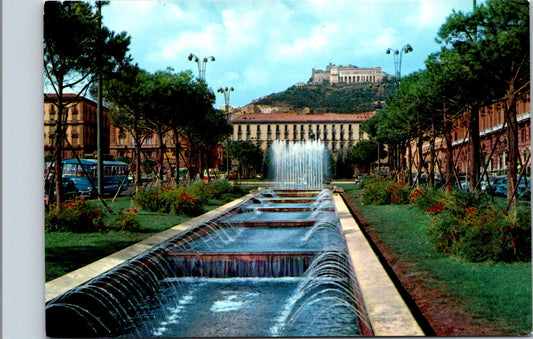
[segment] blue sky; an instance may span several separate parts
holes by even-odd
[[[311,76],[311,68],[324,69],[327,64],[346,65],[350,64],[360,67],[382,67],[385,72],[394,75],[394,61],[392,56],[385,53],[387,48],[399,49],[409,42],[415,50],[402,58],[402,76],[423,68],[425,59],[430,53],[438,51],[439,47],[435,40],[438,30],[453,9],[468,12],[472,10],[473,0],[231,0],[183,0],[179,1],[113,1],[103,9],[104,24],[115,32],[127,31],[131,38],[130,53],[141,68],[151,72],[171,67],[178,71],[191,70],[198,75],[197,64],[186,59],[191,52],[201,58],[213,55],[216,60],[206,64],[206,81],[215,90],[221,87],[235,87],[230,99],[231,106],[243,106],[255,99],[269,94],[282,91],[299,82],[306,82]],[[223,95],[217,94],[217,107],[223,104]]]

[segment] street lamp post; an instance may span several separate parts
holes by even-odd
[[[196,62],[198,64],[198,68],[199,78],[203,80],[205,80],[205,76],[206,66],[207,62],[210,61],[214,62],[215,60],[214,56],[205,57],[202,59],[191,53],[188,57],[188,60]]]
[[[229,122],[229,112],[230,92],[231,92],[235,91],[233,87],[227,87],[223,88],[220,88],[216,91],[224,95],[225,107],[225,112],[226,118]],[[230,171],[229,150],[229,138],[226,139],[227,165],[227,173],[226,178],[229,179]]]
[[[405,45],[399,50],[397,49],[388,48],[386,51],[387,55],[393,52],[394,59],[395,77],[395,83],[397,88],[399,88],[401,76],[401,71],[402,55],[413,51],[412,47],[409,43]],[[400,169],[399,146],[398,144],[397,146],[397,169],[399,170]]]
[[[409,44],[404,45],[400,50],[389,48],[386,51],[387,54],[393,53],[394,58],[395,76],[395,81],[397,86],[399,86],[401,75],[401,71],[402,55],[413,51],[413,47]]]

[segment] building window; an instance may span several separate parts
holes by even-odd
[[[125,139],[123,138],[119,138],[119,145],[125,145]]]
[[[152,139],[153,138],[149,137],[147,139],[146,137],[145,145],[149,146],[152,145]]]

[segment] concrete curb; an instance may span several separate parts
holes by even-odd
[[[415,319],[367,241],[359,226],[353,218],[342,198],[339,194],[334,194],[334,200],[347,244],[350,257],[370,322],[375,336],[424,336],[424,333]]]

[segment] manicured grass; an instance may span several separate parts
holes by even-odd
[[[403,261],[412,265],[413,269],[428,275],[425,281],[428,287],[443,289],[462,302],[465,308],[474,314],[487,319],[504,330],[517,335],[523,335],[531,333],[532,327],[532,279],[531,262],[503,263],[488,262],[476,263],[470,263],[453,257],[449,257],[435,251],[431,244],[426,241],[425,235],[430,224],[431,220],[426,214],[409,205],[364,206],[359,203],[359,198],[353,186],[344,188],[351,194],[352,199],[358,203],[365,219],[372,229],[389,248],[401,255]]]
[[[155,234],[170,228],[192,218],[187,216],[138,210],[137,217],[140,227],[136,232],[108,231],[78,234],[67,232],[46,232],[45,237],[45,280],[49,281],[104,257],[145,239]],[[132,206],[132,201],[130,197],[119,197],[113,202],[109,199],[105,200],[107,204],[113,211],[106,216],[106,224],[116,219],[121,208],[126,210]],[[210,200],[203,206],[206,212],[242,196],[242,194],[230,194],[225,199],[217,200]]]

